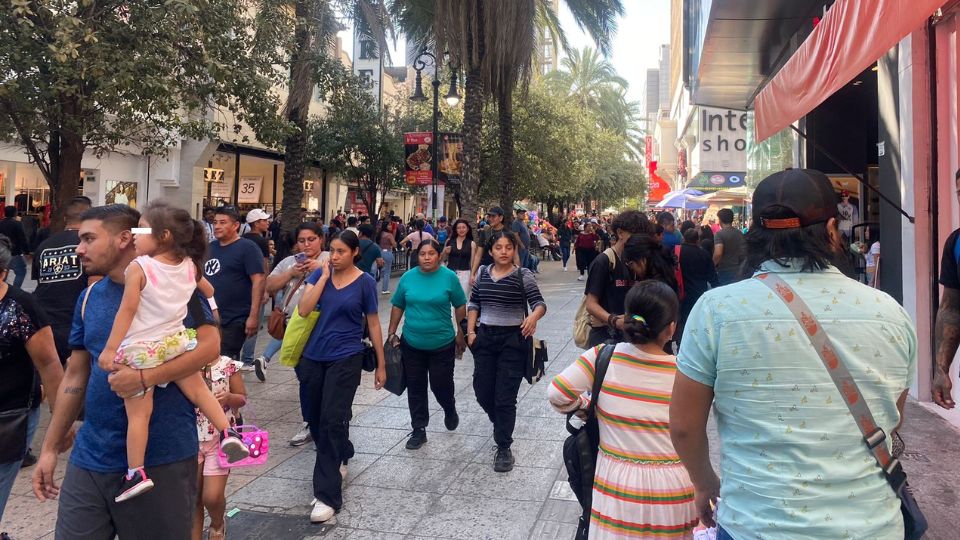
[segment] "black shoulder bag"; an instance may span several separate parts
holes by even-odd
[[[520,338],[526,342],[525,346],[527,350],[527,360],[525,364],[525,374],[524,376],[528,383],[532,385],[541,379],[545,372],[545,366],[548,360],[547,348],[544,341],[536,338],[534,335],[526,338]],[[524,312],[524,320],[529,316],[529,312],[525,289],[523,281],[522,268],[518,267],[516,275],[518,280],[518,285]]]
[[[579,519],[578,528],[575,540],[587,539],[592,503],[592,490],[596,465],[596,460],[599,449],[599,425],[595,411],[603,381],[616,345],[609,344],[600,346],[595,365],[595,374],[591,392],[591,401],[585,412],[587,416],[587,421],[578,428],[571,426],[570,419],[575,413],[568,414],[566,428],[570,434],[564,442],[563,455],[571,489],[580,503],[583,511]]]
[[[0,412],[0,441],[4,441],[0,446],[0,464],[12,463],[23,459],[26,454],[28,446],[27,436],[29,416],[33,406],[34,390],[37,374],[36,370],[31,366],[32,375],[26,407]]]

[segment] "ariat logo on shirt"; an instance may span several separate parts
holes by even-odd
[[[39,263],[40,273],[37,279],[39,283],[53,283],[78,279],[82,274],[82,267],[76,252],[76,245],[44,249],[39,256]]]

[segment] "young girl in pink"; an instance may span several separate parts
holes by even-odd
[[[198,465],[200,469],[198,476],[198,493],[196,509],[193,516],[194,524],[192,540],[201,540],[204,521],[204,509],[210,515],[210,523],[207,540],[224,540],[226,527],[225,514],[226,507],[225,490],[230,470],[220,466],[217,453],[219,438],[219,433],[206,416],[197,410],[197,427],[199,443]],[[226,356],[221,356],[205,367],[202,373],[206,383],[222,406],[231,426],[236,426],[240,408],[246,404],[246,390],[240,369],[243,363]]]
[[[98,360],[101,369],[112,371],[118,363],[137,369],[150,369],[196,347],[196,331],[185,329],[183,322],[187,314],[187,305],[197,289],[197,278],[206,247],[206,236],[202,226],[184,210],[161,203],[154,203],[147,207],[140,221],[140,229],[134,229],[137,257],[126,269],[123,297],[108,341]],[[153,402],[152,389],[146,389],[144,393],[124,400],[128,420],[127,437],[128,470],[115,500],[122,502],[150,490],[154,484],[143,469]],[[200,372],[175,381],[184,396],[199,408],[217,429],[221,439],[220,446],[231,463],[245,458],[250,452],[231,428],[222,407],[206,385]]]

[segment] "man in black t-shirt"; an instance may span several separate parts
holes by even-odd
[[[271,216],[261,209],[253,209],[246,215],[246,222],[249,227],[249,231],[242,236],[254,242],[261,251],[263,256],[266,270],[269,263],[270,254],[268,241],[265,235],[269,229],[269,217]]]
[[[615,217],[611,227],[616,239],[612,247],[599,254],[590,265],[585,289],[586,299],[586,309],[591,316],[592,322],[588,346],[592,347],[611,339],[618,342],[623,340],[623,315],[625,311],[625,296],[636,280],[634,274],[621,259],[624,246],[629,238],[635,234],[654,234],[654,227],[643,213],[635,210],[628,210]]]
[[[946,240],[942,254],[939,282],[944,288],[936,318],[935,345],[935,362],[932,395],[934,402],[947,410],[956,407],[952,396],[952,382],[950,376],[950,369],[960,343],[960,270],[958,266],[960,251],[957,245],[960,229],[956,229]],[[960,199],[960,170],[958,170],[955,179],[955,186]]]
[[[42,242],[35,251],[35,256],[32,263],[32,274],[37,281],[37,285],[33,295],[45,312],[52,329],[59,358],[63,364],[71,353],[68,342],[75,306],[80,293],[86,288],[88,280],[76,251],[79,241],[78,232],[83,212],[91,207],[87,199],[78,197],[69,202],[64,211],[65,229]]]
[[[204,274],[215,290],[214,296],[220,316],[221,336],[221,355],[238,358],[245,339],[258,333],[261,320],[261,308],[265,285],[265,271],[261,252],[252,241],[238,237],[239,216],[234,208],[222,207],[216,210],[214,229],[216,240],[209,245],[208,259],[204,262]]]

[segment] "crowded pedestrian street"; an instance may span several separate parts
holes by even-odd
[[[549,379],[572,362],[581,351],[573,345],[569,324],[580,298],[582,285],[555,262],[542,264],[538,279],[551,311],[541,323],[538,333],[552,352],[546,378],[531,386],[524,383],[519,395],[514,449],[518,465],[506,475],[491,471],[493,445],[489,424],[475,400],[470,381],[474,366],[469,351],[456,363],[455,380],[461,423],[455,433],[444,430],[440,408],[431,396],[429,441],[417,451],[403,448],[410,431],[406,397],[372,389],[372,376],[365,373],[354,402],[350,433],[358,454],[349,462],[345,486],[345,505],[333,522],[315,526],[306,519],[311,507],[310,476],[316,454],[311,442],[296,449],[285,444],[300,427],[296,378],[292,369],[271,364],[263,384],[250,371],[244,375],[250,401],[244,414],[277,441],[265,466],[234,470],[226,486],[229,537],[239,540],[275,539],[378,539],[427,538],[464,540],[497,539],[570,539],[575,531],[580,508],[568,485],[562,458],[565,418],[552,410],[545,395]],[[928,540],[953,540],[960,525],[960,492],[950,487],[960,482],[960,473],[954,465],[960,458],[960,432],[923,405],[908,402],[902,434],[907,446],[903,461],[918,499],[931,519]],[[57,500],[38,504],[30,485],[31,467],[19,474],[1,526],[13,538],[53,539]],[[711,429],[712,459],[717,461],[718,439]],[[387,303],[381,304],[381,314],[390,312]],[[50,420],[45,413],[41,426]]]

